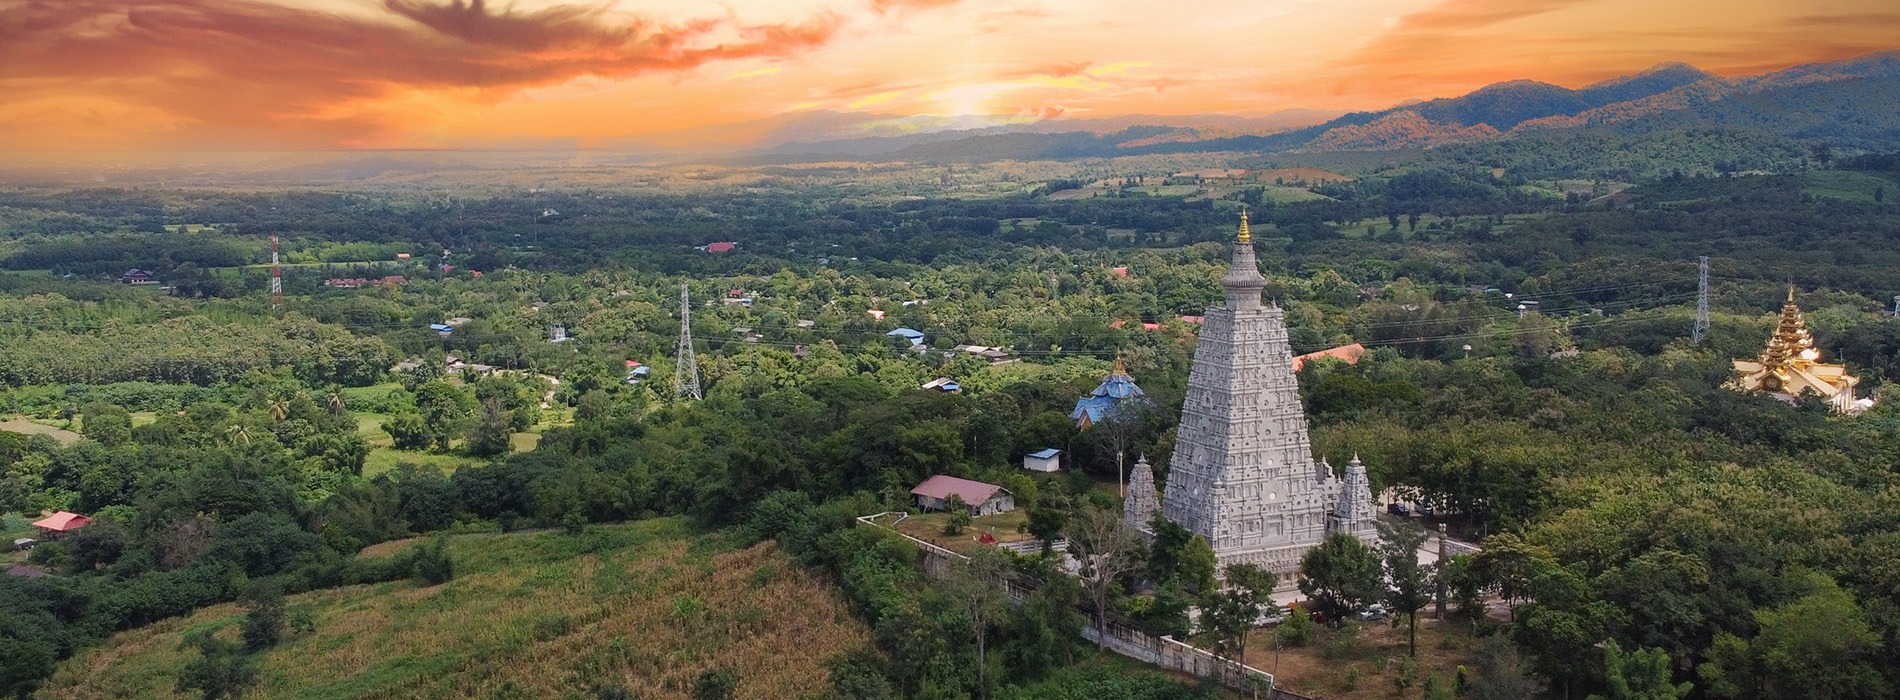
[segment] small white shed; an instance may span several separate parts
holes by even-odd
[[[1054,472],[1059,470],[1061,449],[1047,448],[1040,451],[1026,454],[1023,461],[1023,467],[1028,470],[1043,472]]]

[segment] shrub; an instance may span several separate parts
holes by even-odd
[[[735,697],[735,690],[738,680],[736,674],[728,668],[716,667],[703,671],[694,683],[692,694],[693,700],[730,700]]]
[[[1275,632],[1276,637],[1282,646],[1296,648],[1304,647],[1311,643],[1315,626],[1309,614],[1303,609],[1295,609],[1288,618]]]

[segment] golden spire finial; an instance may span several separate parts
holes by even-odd
[[[1122,351],[1118,349],[1116,354],[1116,358],[1113,366],[1111,370],[1111,375],[1127,375],[1123,358]]]
[[[1788,289],[1787,302],[1792,303],[1795,301],[1795,287],[1791,282]]]
[[[1238,243],[1251,243],[1251,236],[1249,226],[1247,208],[1243,205],[1240,217],[1241,219],[1239,231],[1237,238]]]

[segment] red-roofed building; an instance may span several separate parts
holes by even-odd
[[[1125,320],[1118,319],[1113,321],[1109,324],[1109,327],[1115,329],[1119,329],[1123,328],[1126,324]]]
[[[708,244],[704,249],[710,253],[725,253],[733,250],[737,247],[737,242],[714,242]]]
[[[934,475],[914,488],[911,493],[916,496],[919,507],[925,510],[946,510],[949,496],[954,495],[961,499],[973,516],[991,515],[1015,510],[1013,495],[1005,487],[944,475]]]
[[[1119,266],[1111,268],[1112,273],[1119,277],[1128,277],[1128,268],[1125,266]]]
[[[1145,330],[1153,331],[1158,330],[1162,327],[1159,323],[1149,322],[1143,322],[1142,325]]]
[[[1298,356],[1292,358],[1292,369],[1297,372],[1301,369],[1306,361],[1327,358],[1342,360],[1348,364],[1356,364],[1367,350],[1362,344],[1355,343],[1347,345]]]
[[[1201,324],[1204,320],[1204,316],[1194,315],[1182,315],[1179,319],[1185,322],[1196,324]]]
[[[33,526],[43,531],[47,539],[58,539],[66,534],[84,527],[93,520],[87,516],[61,511],[33,523]]]

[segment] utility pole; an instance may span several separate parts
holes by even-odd
[[[1896,318],[1900,318],[1900,295],[1896,295],[1894,298],[1895,304],[1894,310],[1894,314]]]
[[[1446,587],[1441,574],[1433,576],[1435,591],[1435,619],[1444,620],[1446,611]],[[1443,522],[1437,523],[1438,540],[1436,565],[1439,573],[1443,572],[1446,564],[1447,548],[1447,525]]]
[[[680,295],[681,305],[681,327],[676,360],[675,386],[677,395],[694,400],[703,398],[699,380],[690,329],[690,302],[687,285],[682,282]]]
[[[1708,256],[1699,256],[1699,288],[1697,304],[1697,313],[1692,334],[1692,341],[1699,344],[1706,339],[1710,325],[1709,308],[1709,293]],[[1896,297],[1897,308],[1900,308],[1900,297]]]
[[[273,311],[280,311],[283,303],[282,277],[279,259],[279,237],[274,234],[271,238],[272,247],[271,260],[271,302]]]

